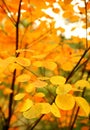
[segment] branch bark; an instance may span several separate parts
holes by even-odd
[[[6,121],[6,125],[4,129],[4,130],[8,130],[10,126],[10,123],[13,111],[12,110],[13,102],[14,90],[15,88],[14,89],[16,77],[16,68],[13,73],[11,87],[12,92],[13,91],[10,95],[9,97],[9,101],[8,110],[9,108],[8,119]],[[16,25],[16,49],[17,51],[18,50],[19,44],[19,25],[21,13],[21,4],[22,0],[20,0],[19,4],[18,13]],[[19,53],[16,53],[16,51],[15,52],[16,57],[20,56],[19,55]]]

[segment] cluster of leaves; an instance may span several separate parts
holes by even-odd
[[[90,81],[89,77],[90,73],[90,60],[89,62],[90,54],[89,40],[87,38],[87,28],[89,28],[89,22],[88,18],[90,6],[90,2],[86,2],[82,1],[84,3],[84,7],[80,7],[77,2],[75,5],[72,0],[57,1],[55,0],[38,0],[38,2],[35,0],[0,0],[0,35],[1,33],[0,42],[0,129],[7,130],[19,129],[20,127],[22,130],[28,129],[33,130],[42,119],[42,121],[47,120],[50,122],[54,122],[54,119],[57,118],[58,128],[68,127],[72,130],[75,125],[76,120],[78,116],[78,118],[79,122],[84,122],[84,119],[87,119],[87,122],[90,122],[90,116],[89,118],[90,110]],[[54,14],[58,15],[62,12],[62,16],[66,22],[73,23],[77,23],[80,19],[83,23],[83,28],[86,28],[86,38],[82,38],[72,36],[70,39],[66,39],[63,35],[66,30],[61,27],[55,28],[55,19],[44,11],[50,8]],[[74,7],[78,4],[78,13],[74,11]],[[56,33],[60,30],[61,34],[59,37]],[[79,117],[84,117],[81,121]],[[87,127],[89,127],[89,123],[87,123]],[[72,30],[75,30],[75,26]],[[78,121],[76,127],[76,129],[78,125]]]

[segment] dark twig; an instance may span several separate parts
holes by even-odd
[[[46,114],[43,114],[39,117],[41,118],[38,118],[34,124],[35,125],[32,125],[30,129],[28,128],[31,126],[28,126],[27,130],[32,130],[34,129],[44,116]]]
[[[22,0],[20,0],[19,4],[18,15],[16,25],[16,50],[18,50],[19,42],[19,25],[21,12],[21,4]],[[18,55],[17,53],[16,58]]]
[[[66,84],[70,78],[71,78],[74,73],[76,69],[79,65],[82,60],[88,51],[89,51],[90,47],[89,48],[85,50],[81,57],[77,63],[68,76],[66,80]]]
[[[16,24],[16,22],[12,15],[11,16],[11,12],[8,7],[4,0],[2,0],[3,3],[6,9],[6,11],[1,5],[1,7],[3,10],[5,12],[14,25]],[[9,17],[8,15],[9,13],[10,15]]]
[[[77,108],[75,116],[71,126],[70,125],[70,129],[68,130],[73,130],[74,125],[78,116],[79,111],[80,109],[79,105],[78,108]],[[83,98],[86,90],[86,87],[83,88],[82,96]]]
[[[86,49],[82,56],[77,64],[74,68],[72,73],[73,73],[75,69],[76,69],[78,65],[81,61],[88,51],[89,51],[90,47],[88,49],[88,45],[87,34],[87,26],[88,28],[87,21],[88,21],[87,16],[87,4],[86,0],[85,1],[85,9],[86,23]],[[76,114],[73,121],[71,127],[70,125],[70,130],[73,130],[74,125],[76,121],[79,111],[80,108],[79,105],[76,111]],[[86,90],[86,87],[84,87],[82,94],[82,96],[83,98]]]
[[[12,83],[11,86],[11,90],[13,91],[10,95],[9,100],[9,112],[8,119],[7,123],[6,130],[8,130],[10,126],[10,122],[12,114],[12,110],[13,100],[14,93],[14,88],[16,77],[16,68],[13,73]],[[20,13],[21,9],[21,4],[22,0],[20,0],[19,5],[18,14],[16,26],[16,51],[18,49],[19,39],[19,24],[21,12]],[[17,52],[16,57],[18,57],[18,53]]]
[[[86,27],[86,48],[88,48],[88,45],[87,34],[88,23],[87,10],[87,4],[86,0],[85,1],[85,13],[86,19],[85,17]]]

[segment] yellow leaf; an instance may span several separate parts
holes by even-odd
[[[51,106],[51,113],[56,117],[60,118],[61,116],[60,112],[58,108],[55,104],[54,102]]]
[[[8,68],[10,72],[13,72],[16,68],[18,70],[22,70],[22,67],[19,65],[15,63],[11,63],[13,64],[9,64]]]
[[[46,61],[42,63],[44,64],[43,65],[44,67],[53,71],[57,66],[58,65],[54,62],[50,61]]]
[[[12,56],[7,58],[6,57],[5,61],[7,64],[14,63],[16,59],[16,58]]]
[[[41,55],[37,55],[33,56],[33,58],[40,59],[42,59],[46,57],[46,54],[39,54]]]
[[[28,119],[31,119],[39,117],[41,114],[41,106],[38,104],[33,105],[29,110],[28,110],[23,113],[23,116]]]
[[[43,62],[41,61],[35,61],[33,64],[33,66],[38,67],[42,67],[43,66]]]
[[[51,111],[50,110],[51,107],[49,103],[39,103],[39,106],[40,104],[42,109],[41,110],[41,114],[47,114]]]
[[[20,112],[22,112],[26,111],[31,108],[33,104],[32,100],[28,99],[26,99],[22,106],[20,110]]]
[[[57,94],[61,95],[66,94],[72,90],[72,86],[69,84],[65,84],[58,86],[56,90],[56,94]]]
[[[45,97],[45,94],[41,92],[39,92],[34,95],[37,97]]]
[[[57,95],[56,99],[55,100],[56,105],[61,109],[64,110],[70,110],[74,107],[75,103],[74,97],[70,94],[65,94],[67,95]]]
[[[17,57],[16,60],[16,64],[17,62],[20,66],[21,65],[25,67],[30,66],[31,63],[29,59],[27,58],[21,57]]]
[[[23,113],[24,117],[30,119],[36,118],[42,114],[48,114],[50,111],[50,104],[48,103],[38,103],[34,105],[28,110]]]
[[[85,87],[90,89],[90,83],[87,81],[83,79],[82,80],[78,80],[75,84],[75,87],[81,89],[83,89]]]
[[[18,76],[16,80],[18,81],[16,82],[26,82],[30,80],[30,75],[26,74],[21,74],[23,75]]]
[[[62,76],[53,76],[50,78],[50,82],[55,85],[61,85],[65,83],[66,79]]]
[[[4,59],[0,59],[0,72],[1,74],[4,70],[5,72],[5,69],[7,69],[7,67],[11,64],[15,62],[15,57],[9,57],[7,58],[3,60]]]
[[[14,96],[14,100],[20,100],[24,98],[25,94],[26,93],[18,93],[18,94]]]
[[[80,107],[81,108],[82,108],[86,115],[87,116],[89,116],[90,112],[90,107],[87,101],[82,97],[75,97],[76,102]]]
[[[36,88],[41,88],[47,86],[47,83],[45,81],[37,80],[33,83]]]
[[[57,64],[54,62],[50,61],[46,60],[48,61],[35,61],[33,64],[33,66],[38,67],[44,67],[48,69],[53,70],[57,67]]]
[[[29,83],[25,88],[26,92],[29,92],[30,93],[35,91],[35,87],[33,83]]]
[[[74,65],[74,64],[69,61],[67,61],[63,64],[61,64],[61,68],[66,71],[71,71]]]

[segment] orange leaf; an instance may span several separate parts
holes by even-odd
[[[90,9],[90,2],[87,2],[87,9]]]
[[[3,94],[4,93],[6,95],[11,94],[13,91],[9,88],[4,88]]]
[[[66,5],[71,3],[73,1],[71,0],[64,0],[64,2]]]
[[[59,13],[60,11],[60,9],[58,8],[54,8],[51,10],[55,13]]]

